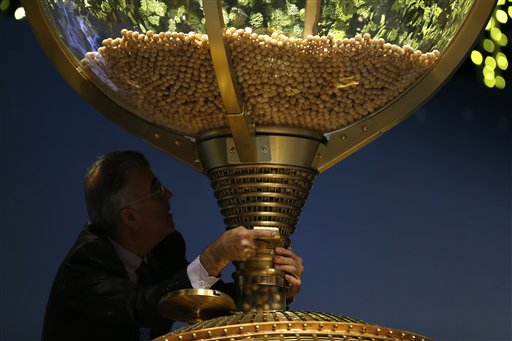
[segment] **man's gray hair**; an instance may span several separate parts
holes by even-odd
[[[88,170],[85,177],[84,184],[85,199],[90,220],[95,227],[105,231],[109,236],[114,237],[115,231],[120,221],[119,214],[120,210],[128,203],[134,199],[127,186],[127,180],[131,171],[140,167],[150,168],[150,164],[142,153],[135,151],[116,151],[101,156],[96,161]]]

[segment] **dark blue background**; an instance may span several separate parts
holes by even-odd
[[[374,323],[420,333],[438,340],[511,340],[511,185],[512,84],[504,91],[486,89],[471,75],[459,72],[443,89],[411,117],[377,140],[319,176],[315,184],[292,239],[306,266],[303,290],[292,306],[294,310],[322,311],[346,315]],[[0,20],[3,43],[0,52],[0,179],[1,183],[0,222],[1,263],[0,340],[39,340],[44,309],[51,283],[58,266],[87,218],[82,197],[82,181],[86,169],[98,155],[117,149],[138,149],[147,155],[155,171],[174,192],[172,203],[176,223],[188,242],[188,256],[192,259],[215,237],[223,231],[224,226],[207,178],[120,129],[86,104],[63,80],[40,49],[25,22]],[[232,268],[223,274],[229,279]]]

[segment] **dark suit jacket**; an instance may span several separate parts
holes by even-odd
[[[161,297],[170,291],[191,287],[186,271],[188,263],[185,257],[185,244],[180,232],[172,233],[151,251],[148,256],[153,283],[157,283],[148,288],[139,287],[132,283],[119,257],[106,236],[100,233],[92,225],[87,225],[82,231],[74,245],[62,263],[54,281],[46,309],[42,337],[42,341],[77,340],[113,340],[134,341],[138,339],[139,327],[144,326],[152,328],[152,338],[169,332],[173,322],[160,316],[156,307]]]

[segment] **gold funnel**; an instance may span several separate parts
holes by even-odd
[[[280,239],[259,250],[255,258],[237,264],[236,279],[239,288],[238,313],[204,322],[163,337],[158,340],[237,339],[422,340],[420,336],[329,314],[285,312],[282,298],[287,288],[282,275],[272,267],[272,248],[279,243],[288,245],[315,177],[396,125],[427,100],[453,73],[488,20],[496,2],[473,0],[433,1],[428,4],[407,5],[404,1],[382,0],[346,1],[282,0],[276,1],[158,0],[132,5],[138,1],[27,0],[23,2],[34,33],[57,68],[77,92],[110,119],[144,140],[209,177],[227,227],[269,228],[280,230]],[[233,306],[214,293],[205,292],[212,305]],[[194,322],[201,320],[200,311],[219,313],[210,303],[206,309],[195,309]]]

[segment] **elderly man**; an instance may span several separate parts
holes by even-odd
[[[140,340],[161,335],[169,331],[173,322],[159,315],[157,305],[162,296],[173,290],[188,288],[213,288],[228,292],[233,288],[219,280],[222,269],[232,261],[244,260],[255,254],[258,239],[272,237],[272,232],[263,230],[252,230],[241,227],[230,229],[209,245],[196,259],[189,263],[185,256],[185,243],[181,235],[175,228],[169,202],[172,194],[154,175],[146,158],[140,153],[132,151],[111,152],[99,158],[87,172],[84,184],[86,201],[90,222],[84,227],[75,243],[61,265],[54,281],[46,310],[42,340]],[[286,279],[291,286],[288,297],[292,297],[300,291],[303,268],[301,258],[291,249],[276,247],[275,267],[286,272]],[[147,272],[141,273],[140,268],[149,269],[150,283],[147,279]]]

